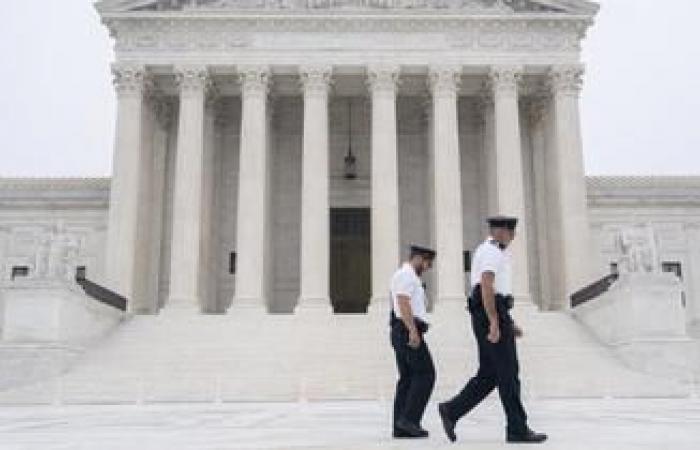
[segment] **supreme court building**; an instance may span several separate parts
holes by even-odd
[[[412,242],[436,247],[439,257],[429,283],[432,304],[464,299],[470,253],[485,236],[484,217],[498,212],[523,218],[515,248],[517,297],[551,310],[566,307],[568,295],[592,281],[591,260],[579,112],[583,68],[580,61],[580,44],[599,6],[578,0],[102,0],[96,7],[115,40],[116,58],[113,68],[118,108],[104,270],[106,285],[130,299],[133,312],[154,312],[162,308],[195,307],[207,312],[222,312],[231,307],[263,307],[275,313],[310,307],[334,308],[337,312],[360,312],[388,297],[388,280]]]

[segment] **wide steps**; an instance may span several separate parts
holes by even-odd
[[[319,311],[293,315],[270,315],[246,310],[220,316],[164,313],[158,316],[136,316],[125,322],[117,331],[98,343],[61,376],[0,393],[0,404],[211,402],[257,401],[302,401],[352,399],[387,399],[392,396],[396,377],[393,353],[389,345],[386,317],[379,315],[330,315]],[[519,344],[524,395],[531,398],[568,397],[684,397],[694,393],[694,386],[669,379],[661,379],[633,371],[623,365],[608,348],[600,344],[566,313],[542,313],[530,306],[518,306],[513,315],[525,331],[525,337]],[[439,372],[435,398],[446,398],[459,390],[476,369],[476,354],[468,316],[461,307],[437,309],[431,319],[433,326],[427,337]]]

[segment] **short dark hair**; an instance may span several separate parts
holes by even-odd
[[[436,256],[436,251],[432,249],[420,246],[412,245],[410,248],[410,256],[411,258],[419,256],[432,260],[434,260]]]

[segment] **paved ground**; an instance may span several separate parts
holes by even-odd
[[[492,400],[459,424],[458,432],[461,438],[459,445],[450,445],[441,433],[434,404],[430,406],[424,424],[432,433],[430,439],[417,442],[393,441],[387,437],[388,405],[371,402],[348,402],[297,404],[160,404],[156,405],[21,407],[0,408],[0,449],[75,449],[98,450],[123,449],[290,449],[473,449],[488,450],[514,447],[503,444],[500,406]],[[571,450],[579,449],[596,450],[658,449],[697,450],[700,446],[700,400],[596,400],[553,400],[530,402],[532,427],[551,434],[550,442],[537,448]]]

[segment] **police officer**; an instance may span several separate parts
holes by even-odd
[[[472,327],[478,346],[479,367],[476,374],[456,397],[439,405],[438,410],[447,436],[453,443],[457,438],[455,432],[456,422],[480,403],[497,387],[502,405],[507,417],[506,440],[512,443],[540,443],[548,439],[545,434],[535,433],[528,427],[527,416],[521,401],[519,371],[515,338],[522,336],[522,331],[516,326],[508,311],[513,307],[511,253],[508,247],[515,235],[517,219],[513,217],[497,216],[488,219],[491,236],[478,247],[473,257],[471,277],[472,290],[469,300],[469,309],[472,319]]]
[[[429,434],[420,425],[427,403],[432,392],[435,380],[435,370],[432,358],[424,337],[428,329],[425,289],[420,277],[425,272],[431,268],[436,255],[434,250],[417,246],[411,246],[409,259],[394,274],[391,281],[391,344],[395,354],[399,377],[396,387],[393,415],[393,437],[398,438],[425,438]]]

